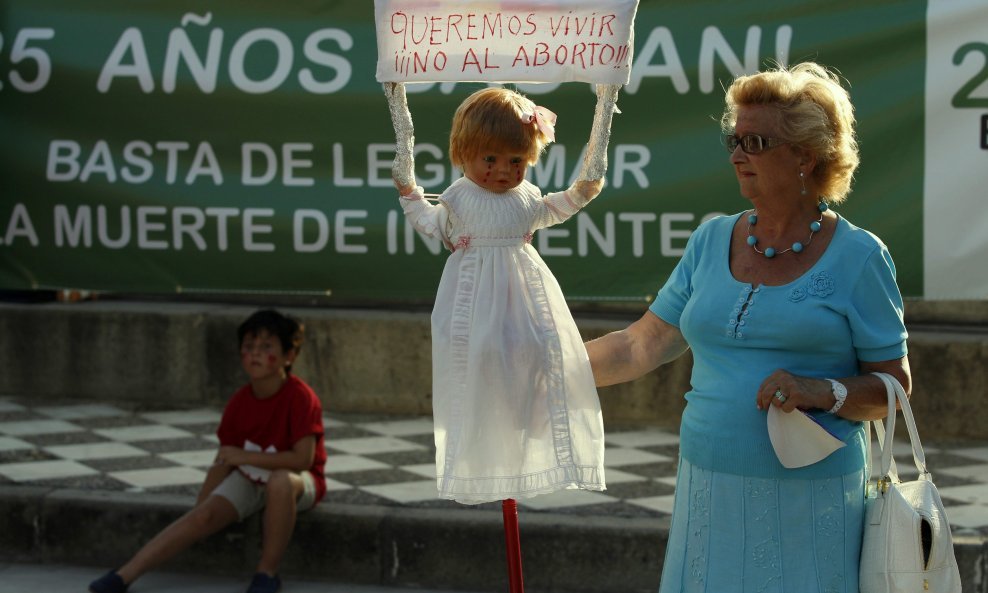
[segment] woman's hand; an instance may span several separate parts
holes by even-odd
[[[816,408],[826,410],[832,408],[836,400],[829,381],[795,375],[781,368],[768,376],[762,383],[756,395],[756,406],[762,410],[767,410],[769,405],[773,405],[788,413],[796,409],[807,410]]]
[[[887,361],[871,362],[859,361],[859,375],[833,378],[843,384],[848,392],[844,403],[837,414],[842,418],[859,421],[879,419],[887,417],[888,403],[884,382],[869,373],[876,372],[889,373],[897,378],[909,395],[912,391],[912,382],[908,359],[904,357]],[[788,413],[798,408],[804,410],[815,408],[829,411],[836,402],[830,382],[824,379],[797,376],[779,368],[763,381],[756,395],[756,404],[759,409],[767,410],[769,405],[774,405]],[[774,397],[778,390],[783,397]]]

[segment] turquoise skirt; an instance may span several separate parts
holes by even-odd
[[[864,516],[864,470],[839,477],[809,480],[755,478],[701,469],[680,458],[673,514],[660,585],[659,593],[696,592],[723,593],[857,593],[859,560]]]

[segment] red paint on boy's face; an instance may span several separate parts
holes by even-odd
[[[246,335],[241,345],[241,359],[242,367],[252,381],[260,380],[276,376],[283,376],[289,359],[283,350],[281,343],[278,337],[263,331],[256,335]]]

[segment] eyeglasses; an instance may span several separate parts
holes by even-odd
[[[725,145],[728,152],[733,153],[738,146],[740,145],[743,152],[747,154],[758,154],[768,149],[788,143],[788,141],[775,138],[768,138],[753,134],[748,134],[739,137],[735,134],[726,134],[724,137]]]

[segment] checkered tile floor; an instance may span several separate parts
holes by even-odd
[[[222,411],[215,409],[134,412],[109,404],[36,405],[25,398],[0,398],[0,484],[28,484],[72,488],[142,492],[168,492],[195,495],[216,450],[215,430]],[[326,468],[327,495],[321,504],[345,503],[442,508],[458,508],[460,504],[436,499],[432,421],[429,417],[403,418],[361,415],[339,415],[325,418],[329,457]],[[533,511],[641,517],[668,517],[672,507],[679,436],[655,429],[607,430],[605,463],[608,488],[605,492],[565,491],[518,501],[521,506]],[[956,533],[988,534],[988,442],[925,443],[927,458]],[[904,466],[911,466],[908,446],[903,443],[896,455]],[[903,477],[915,476],[915,467],[899,469]],[[498,507],[498,502],[480,506]]]

